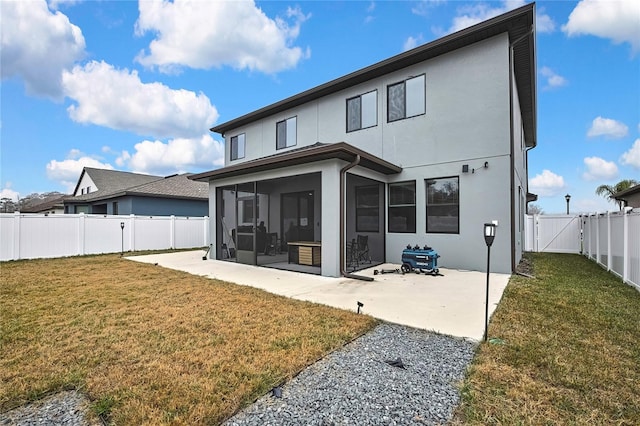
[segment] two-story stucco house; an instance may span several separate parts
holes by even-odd
[[[523,249],[523,221],[528,195],[527,178],[527,151],[536,146],[535,6],[531,4],[416,48],[219,125],[211,130],[224,136],[226,149],[225,167],[194,175],[189,178],[209,183],[212,258],[279,267],[303,262],[325,276],[338,276],[352,270],[351,242],[359,236],[365,238],[372,264],[401,262],[402,251],[408,244],[433,247],[440,255],[440,267],[479,270],[486,269],[486,247],[483,236],[483,224],[494,221],[498,224],[491,260],[491,271],[511,273],[520,260]]]

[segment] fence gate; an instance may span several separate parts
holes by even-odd
[[[582,252],[582,220],[580,216],[576,215],[527,215],[526,218],[525,247],[527,251],[540,252],[565,253],[571,253],[578,254]]]

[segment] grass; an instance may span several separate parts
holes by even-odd
[[[369,317],[327,307],[280,297],[255,289],[207,279],[155,266],[122,259],[117,254],[59,259],[8,262],[0,264],[0,413],[62,389],[80,389],[91,398],[94,414],[105,416],[112,424],[216,424],[319,358],[372,328],[377,322]]]
[[[481,344],[462,388],[462,403],[457,412],[454,424],[560,425],[640,425],[640,293],[580,255],[536,254],[532,256],[535,279],[513,276],[490,323],[489,337],[497,340]]]

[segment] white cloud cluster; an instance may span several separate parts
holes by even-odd
[[[409,36],[405,41],[403,45],[403,51],[407,51],[412,49],[424,43],[423,37],[420,33],[417,37]]]
[[[109,163],[104,163],[94,158],[88,156],[76,149],[72,149],[68,154],[66,159],[61,161],[51,160],[46,166],[46,174],[49,179],[55,181],[64,186],[67,192],[70,193],[74,190],[83,167],[89,167],[107,169],[114,169]]]
[[[454,18],[451,26],[448,32],[451,33],[458,31],[522,6],[526,4],[526,0],[503,0],[501,5],[496,5],[493,3],[476,2],[463,6],[458,9],[459,15]],[[551,17],[543,13],[545,11],[541,8],[537,13],[536,18],[536,29],[538,33],[551,32],[555,31],[555,24]]]
[[[565,187],[565,183],[563,177],[556,174],[546,169],[542,173],[529,180],[529,191],[536,194],[541,197],[547,197],[554,196],[561,192]]]
[[[636,169],[640,170],[640,138],[637,138],[634,143],[630,149],[624,153],[622,155],[620,159],[621,164],[630,166]]]
[[[131,154],[124,150],[115,162],[120,167],[126,167],[136,172],[163,175],[186,172],[196,169],[209,169],[224,165],[224,143],[215,140],[208,134],[198,138],[176,138],[167,142],[146,140],[135,145],[135,152]]]
[[[611,138],[620,138],[625,137],[628,133],[628,128],[625,124],[615,120],[599,116],[594,119],[590,128],[587,133],[587,137],[594,137],[603,136]]]
[[[83,66],[75,66],[72,71],[63,73],[63,83],[66,95],[78,103],[68,108],[69,115],[75,122],[96,124],[114,129],[134,132],[141,135],[148,135],[156,137],[192,137],[206,133],[208,129],[218,119],[218,112],[203,93],[198,94],[185,90],[174,90],[160,83],[142,83],[136,71],[118,70],[104,62],[93,61]]]
[[[293,45],[300,32],[301,24],[310,17],[297,8],[288,8],[285,18],[278,17],[271,19],[252,1],[198,1],[176,0],[172,2],[162,1],[139,1],[139,18],[136,24],[136,34],[154,33],[156,37],[149,46],[148,52],[142,51],[136,59],[145,66],[158,66],[163,72],[173,72],[183,66],[199,69],[206,69],[228,65],[238,69],[246,69],[272,73],[295,67],[299,61],[309,55],[309,51]]]
[[[80,28],[72,24],[66,16],[59,12],[52,13],[44,0],[39,1],[0,1],[0,14],[2,18],[2,37],[0,53],[1,73],[2,78],[19,77],[24,81],[27,94],[61,100],[63,94],[61,83],[62,70],[69,68],[77,61],[85,56],[85,41]]]
[[[564,86],[567,84],[567,80],[563,77],[556,73],[550,68],[545,66],[541,68],[540,72],[542,76],[546,78],[547,82],[545,89],[552,89]]]
[[[640,0],[617,0],[613,1],[591,0],[581,0],[571,13],[567,23],[561,27],[568,36],[591,35],[612,40],[616,44],[629,43],[634,53],[640,52]]]
[[[591,181],[606,181],[614,179],[618,176],[618,169],[615,163],[603,159],[598,157],[587,157],[583,159],[586,169],[582,176],[584,180]]]
[[[0,190],[0,198],[7,198],[13,201],[14,202],[18,202],[19,200],[19,196],[20,194],[18,192],[11,189],[11,182],[5,182],[5,187]]]

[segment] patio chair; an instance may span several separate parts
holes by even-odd
[[[278,233],[268,233],[267,238],[265,250],[265,254],[270,255],[280,254],[281,250],[280,245],[280,241],[278,238]]]
[[[357,245],[356,249],[357,261],[358,263],[363,262],[371,263],[371,257],[369,251],[368,240],[368,236],[358,235],[357,238]]]

